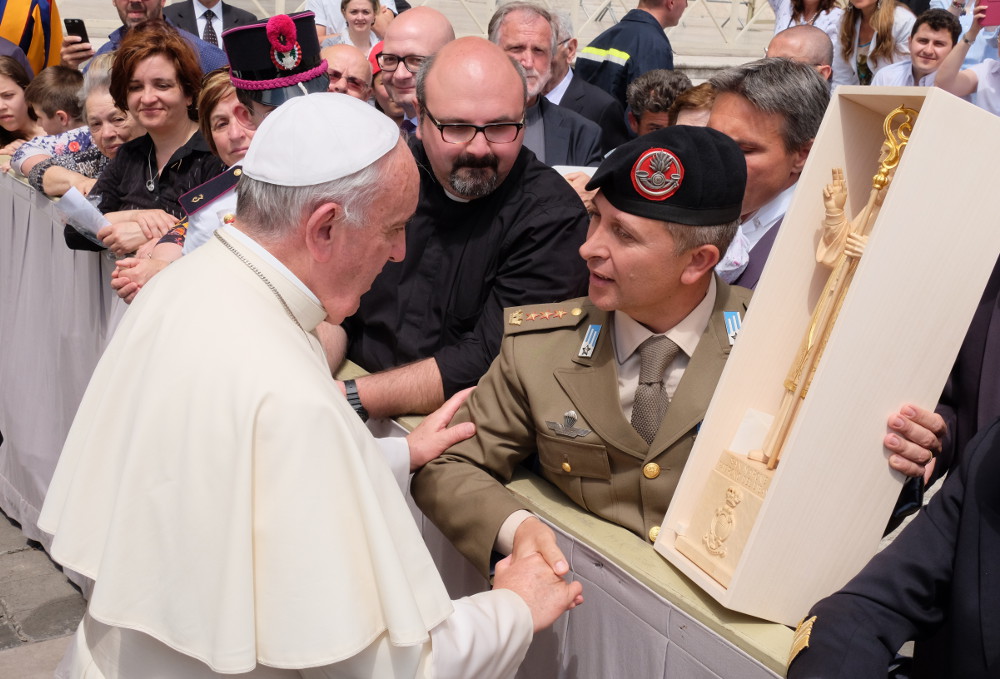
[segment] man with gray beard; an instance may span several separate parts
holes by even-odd
[[[524,146],[531,150],[543,162],[551,166],[597,166],[603,156],[601,148],[602,129],[594,122],[573,111],[553,103],[541,95],[551,78],[553,54],[556,50],[556,30],[552,16],[543,6],[530,2],[517,0],[503,4],[491,18],[488,29],[490,41],[498,45],[524,69],[527,86],[527,105],[525,115]]]
[[[430,412],[452,394],[477,382],[497,354],[504,329],[503,308],[545,302],[582,294],[587,285],[587,269],[576,253],[586,236],[588,218],[582,203],[567,182],[523,147],[526,83],[523,75],[500,47],[475,36],[448,43],[418,71],[416,90],[419,125],[409,143],[420,170],[420,195],[417,211],[407,226],[405,260],[388,263],[361,302],[358,312],[345,323],[349,339],[348,357],[374,374],[344,384],[357,412],[380,416]],[[383,198],[390,202],[394,195],[388,190]]]

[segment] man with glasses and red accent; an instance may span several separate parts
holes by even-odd
[[[371,93],[371,65],[363,52],[355,46],[346,44],[340,44],[327,47],[321,50],[320,55],[327,63],[327,74],[329,78],[328,91],[347,94],[362,101],[367,101]]]
[[[344,384],[354,407],[364,417],[430,412],[457,390],[476,384],[497,353],[503,332],[503,308],[573,297],[587,289],[587,270],[576,251],[585,238],[588,219],[583,205],[567,182],[522,147],[526,90],[524,75],[498,46],[475,36],[450,42],[420,68],[414,87],[419,124],[409,144],[420,169],[421,183],[418,208],[407,227],[405,260],[387,264],[361,302],[358,312],[344,323],[350,342],[348,357],[374,374]],[[391,31],[407,15],[401,15],[392,25]],[[385,200],[392,200],[391,188],[386,189]]]
[[[443,14],[429,7],[416,7],[399,15],[389,26],[384,39],[382,53],[378,58],[378,63],[383,72],[383,82],[390,97],[404,109],[405,117],[401,127],[407,132],[413,132],[417,124],[416,99],[416,74],[424,60],[455,39],[453,27]]]

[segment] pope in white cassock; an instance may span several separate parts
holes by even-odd
[[[207,244],[158,275],[134,302],[92,377],[62,453],[38,524],[53,535],[54,559],[96,581],[87,612],[57,673],[58,677],[112,678],[299,677],[511,677],[535,632],[581,601],[579,584],[563,582],[538,555],[498,564],[494,591],[451,602],[400,493],[408,472],[472,431],[445,427],[458,403],[451,403],[410,436],[408,452],[387,459],[336,387],[314,329],[324,318],[337,324],[352,311],[386,261],[404,257],[404,225],[416,207],[419,176],[413,159],[392,120],[347,95],[322,93],[299,97],[278,108],[261,124],[243,164],[235,226],[224,227]]]

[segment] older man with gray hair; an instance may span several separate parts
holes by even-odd
[[[577,40],[574,36],[571,17],[566,10],[553,10],[551,14],[556,32],[556,45],[552,60],[551,77],[542,92],[547,100],[575,112],[598,124],[602,131],[602,150],[605,154],[629,139],[622,104],[605,91],[576,76],[572,68],[577,49]]]
[[[830,100],[829,86],[812,67],[785,58],[767,58],[722,71],[709,80],[717,93],[708,126],[726,134],[738,143],[744,152],[747,166],[747,180],[741,215],[740,231],[717,270],[726,281],[752,289],[756,286]]]
[[[601,145],[602,131],[597,124],[570,110],[556,105],[541,95],[551,78],[552,56],[556,50],[556,31],[551,14],[543,6],[530,2],[516,0],[498,7],[488,25],[489,40],[498,45],[524,69],[527,85],[527,107],[525,111],[524,146],[531,150],[543,162],[551,166],[558,165],[580,166],[597,165],[602,158]]]
[[[460,398],[397,449],[379,448],[333,382],[315,328],[324,318],[336,324],[351,312],[384,264],[404,257],[404,226],[417,205],[418,169],[393,122],[364,103],[342,94],[319,93],[290,100],[262,122],[243,164],[235,224],[221,228],[208,243],[155,278],[133,305],[94,373],[62,453],[38,525],[53,535],[53,558],[96,580],[89,606],[57,676],[217,678],[232,675],[262,679],[302,677],[511,677],[536,632],[580,601],[580,587],[555,576],[541,558],[498,565],[494,591],[451,602],[400,491],[409,473],[472,430],[446,426]],[[180,347],[190,348],[179,361],[149,362],[150,353],[173,353]],[[384,185],[394,186],[393,200],[378,199]]]

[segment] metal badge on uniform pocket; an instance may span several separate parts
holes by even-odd
[[[546,421],[546,425],[557,435],[572,438],[586,436],[592,431],[584,428],[575,428],[574,425],[578,418],[577,413],[573,410],[565,412],[562,424],[550,421]]]

